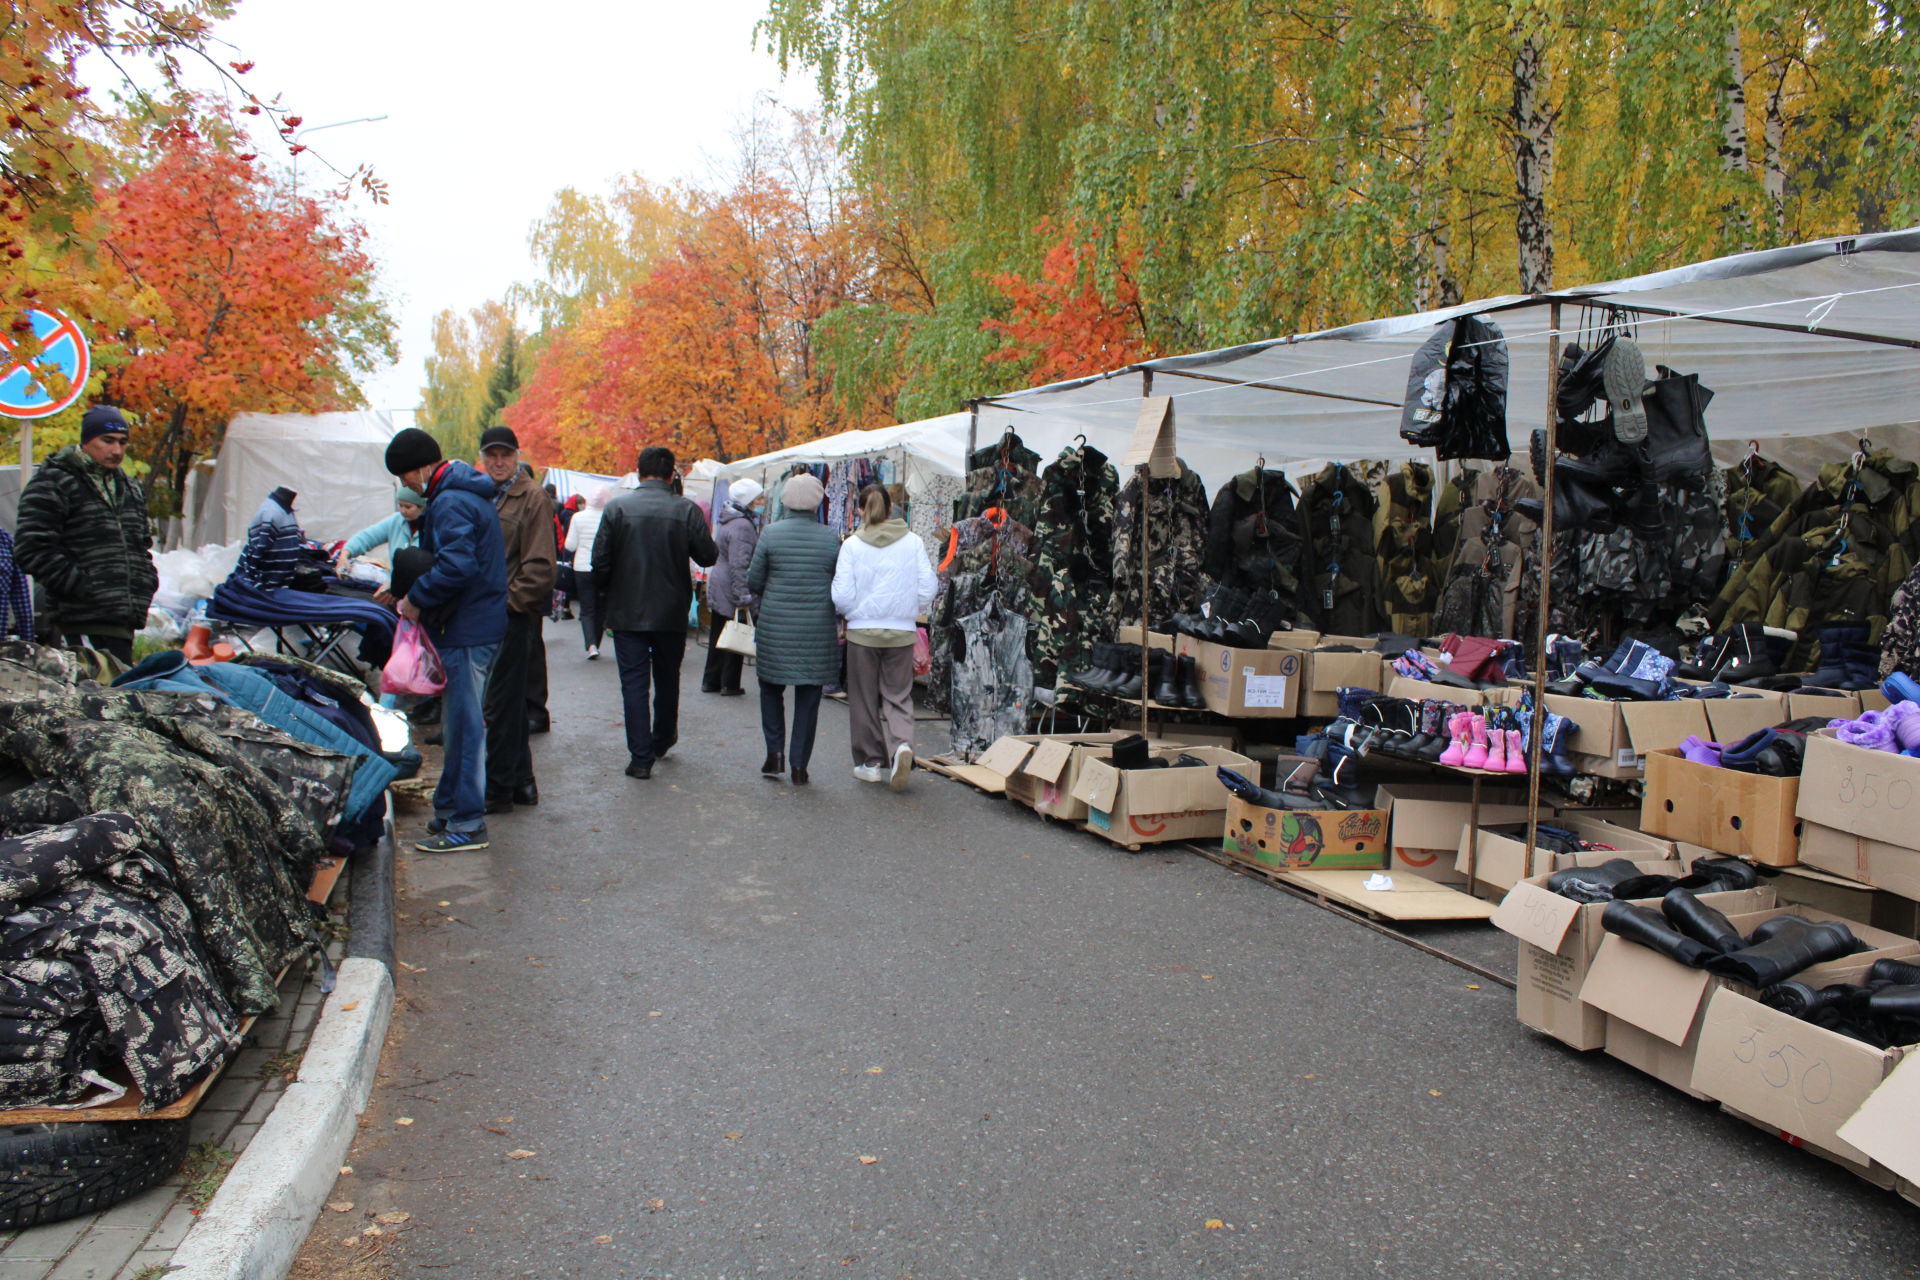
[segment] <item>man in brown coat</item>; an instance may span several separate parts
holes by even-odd
[[[515,804],[532,806],[539,802],[529,743],[527,685],[533,645],[543,643],[537,621],[549,608],[556,575],[556,544],[550,503],[531,475],[522,473],[517,435],[507,427],[492,427],[481,434],[480,469],[500,487],[494,502],[501,522],[506,562],[508,626],[488,681],[485,708],[487,731],[487,814],[509,813]]]

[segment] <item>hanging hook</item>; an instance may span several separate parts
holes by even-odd
[[[1749,439],[1746,443],[1746,459],[1751,460],[1757,458],[1760,453],[1760,447],[1757,439]]]
[[[1084,449],[1088,443],[1087,436],[1083,433],[1079,433],[1074,438],[1076,446]]]
[[[1256,464],[1256,469],[1262,471],[1266,469],[1266,460],[1263,453],[1257,455]]]

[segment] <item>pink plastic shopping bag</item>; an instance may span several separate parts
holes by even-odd
[[[434,696],[443,692],[446,681],[445,670],[439,655],[418,622],[403,618],[399,623],[389,660],[383,671],[381,686],[384,693],[422,696]]]

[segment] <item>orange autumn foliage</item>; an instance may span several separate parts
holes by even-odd
[[[215,450],[228,421],[236,411],[315,412],[351,407],[360,400],[347,363],[391,352],[391,325],[371,288],[372,265],[359,224],[337,222],[332,201],[277,192],[254,164],[181,129],[165,136],[151,164],[101,196],[112,258],[138,302],[138,318],[107,338],[118,350],[103,398],[143,415],[135,448],[179,489],[194,459]]]
[[[1102,289],[1100,247],[1080,240],[1069,227],[1049,248],[1035,279],[1004,272],[990,281],[1012,305],[1009,319],[985,319],[981,327],[1002,336],[1003,345],[988,356],[989,362],[1014,362],[1029,366],[1027,375],[1038,384],[1103,373],[1154,355],[1157,351],[1146,335],[1139,291],[1134,276],[1142,254],[1122,237],[1109,288]],[[1044,237],[1055,232],[1049,221],[1035,230]]]

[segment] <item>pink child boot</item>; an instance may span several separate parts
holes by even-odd
[[[1461,712],[1448,717],[1447,726],[1450,742],[1447,748],[1438,759],[1438,763],[1447,766],[1459,766],[1463,764],[1469,746],[1467,721],[1472,718],[1471,713]]]
[[[1468,745],[1461,763],[1463,767],[1471,769],[1483,769],[1487,767],[1490,745],[1487,724],[1478,714],[1468,712]]]

